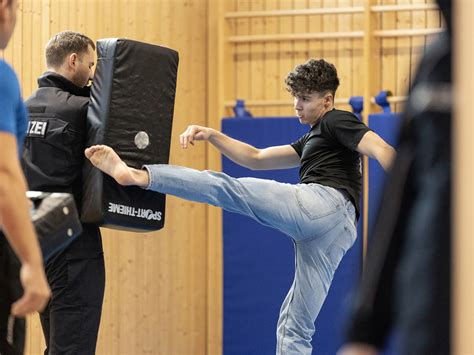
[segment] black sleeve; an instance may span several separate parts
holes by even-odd
[[[295,150],[300,157],[301,157],[305,141],[308,134],[306,134],[296,141],[290,144]]]
[[[327,118],[322,120],[322,128],[337,141],[345,147],[353,151],[356,149],[363,136],[370,130],[365,124],[358,120],[356,116],[349,112],[343,112],[340,111],[330,114]]]

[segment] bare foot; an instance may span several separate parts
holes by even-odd
[[[85,155],[95,167],[114,178],[120,185],[130,185],[147,186],[148,176],[147,171],[134,169],[129,167],[124,163],[113,149],[105,145],[95,145],[85,150]]]

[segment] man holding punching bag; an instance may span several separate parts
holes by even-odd
[[[81,207],[83,152],[86,140],[86,121],[91,89],[87,85],[92,78],[95,55],[95,46],[93,41],[85,35],[70,31],[65,31],[57,34],[51,38],[46,47],[46,61],[48,70],[38,80],[39,87],[26,102],[30,115],[23,162],[23,168],[31,190],[72,193],[79,211]],[[83,233],[62,252],[46,263],[46,274],[52,290],[52,298],[45,310],[39,315],[47,346],[44,354],[94,354],[96,345],[102,307],[105,282],[103,251],[99,226],[92,224],[83,224]]]

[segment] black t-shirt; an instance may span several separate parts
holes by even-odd
[[[295,142],[291,144],[301,159],[300,172],[300,183],[315,183],[339,189],[345,190],[351,197],[356,209],[357,217],[359,217],[360,209],[361,173],[361,162],[359,153],[355,150],[362,138],[370,129],[358,120],[356,116],[349,112],[333,109],[325,114],[311,129],[308,133]]]

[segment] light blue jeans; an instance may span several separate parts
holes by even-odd
[[[262,224],[277,229],[291,237],[295,246],[295,275],[293,283],[281,307],[277,328],[277,354],[312,354],[311,340],[315,330],[314,322],[323,304],[336,269],[346,251],[352,246],[356,238],[355,211],[353,204],[337,189],[317,184],[291,184],[255,178],[233,178],[221,172],[202,171],[171,165],[151,165],[143,167],[148,171],[150,179],[149,190],[174,195],[187,200],[205,203],[220,207],[225,210],[249,216]]]

